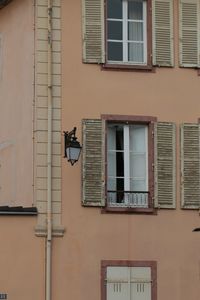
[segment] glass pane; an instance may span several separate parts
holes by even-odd
[[[111,150],[115,151],[116,149],[116,132],[115,127],[108,126],[110,127],[108,127],[107,138],[107,147],[108,151]]]
[[[108,21],[108,39],[118,40],[122,40],[122,22],[120,21]]]
[[[146,143],[147,145],[146,137],[146,133],[147,125],[134,125],[130,126],[130,151],[142,153],[146,151]]]
[[[143,23],[137,22],[129,22],[128,25],[128,37],[129,41],[143,41]]]
[[[107,0],[107,10],[108,18],[122,19],[122,0]]]
[[[133,62],[142,63],[144,62],[144,54],[143,43],[129,43],[128,46],[128,60]]]
[[[116,191],[117,186],[116,185],[116,178],[109,178],[108,176],[107,189],[107,190],[112,191]]]
[[[121,126],[116,126],[116,149],[118,150],[122,150],[124,149],[123,136],[123,127]]]
[[[116,172],[118,177],[123,177],[124,175],[124,153],[122,152],[117,152],[116,155],[116,166],[117,172]]]
[[[108,155],[108,176],[116,177],[116,152],[109,152]]]
[[[131,191],[139,191],[137,192],[141,191],[142,192],[147,191],[146,185],[146,181],[144,180],[132,180],[131,179],[130,184]]]
[[[139,178],[146,178],[146,153],[142,154],[131,154],[130,157],[130,164],[131,166],[130,171],[130,175],[133,179],[134,177]]]
[[[108,60],[113,61],[122,61],[122,42],[108,42]]]
[[[143,2],[141,1],[128,1],[128,17],[129,19],[138,20],[143,20]]]

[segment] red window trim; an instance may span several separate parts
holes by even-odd
[[[126,267],[150,267],[151,269],[151,278],[152,282],[151,295],[151,299],[153,300],[157,300],[157,262],[155,261],[139,261],[121,260],[102,260],[101,263],[101,300],[109,300],[107,299],[106,298],[106,286],[105,282],[107,266],[108,267],[116,266],[121,267],[125,266]]]
[[[127,70],[146,71],[151,72],[151,71],[155,72],[155,68],[153,67],[152,60],[152,0],[146,0],[147,2],[147,64],[145,65],[124,64],[123,63],[119,64],[112,64],[107,61],[107,11],[107,1],[109,0],[104,0],[104,13],[105,17],[104,21],[105,35],[105,60],[106,62],[102,65],[102,69],[109,70]]]
[[[119,122],[127,124],[136,123],[144,124],[148,124],[149,128],[148,133],[148,157],[149,167],[148,171],[149,181],[149,208],[140,208],[108,207],[106,202],[105,208],[102,208],[102,213],[132,213],[153,214],[157,214],[157,210],[154,207],[154,172],[153,168],[154,162],[154,123],[158,121],[156,117],[149,116],[127,115],[119,115],[101,114],[101,118],[105,123],[105,154],[104,152],[105,158],[105,198],[107,201],[107,145],[106,140],[107,142],[107,136],[106,123],[111,122],[116,123],[114,122]]]

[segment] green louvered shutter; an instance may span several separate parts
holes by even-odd
[[[199,209],[200,205],[200,185],[199,187],[200,182],[199,159],[199,138],[200,128],[198,124],[183,124],[181,127],[181,200],[182,208],[195,209]]]
[[[175,124],[171,123],[164,123],[158,122],[155,126],[155,207],[164,208],[176,208],[176,136],[175,138],[176,133],[176,129]]]
[[[173,0],[154,0],[153,3],[153,64],[159,66],[165,66],[172,67],[174,64],[174,56],[173,33]]]
[[[199,36],[198,32],[199,28],[199,1],[195,0],[180,0],[180,5],[179,9],[180,17],[179,16],[180,21],[179,25],[180,29],[180,66],[185,67],[195,67],[199,66]]]
[[[104,169],[105,164],[104,153],[105,153],[104,148],[104,133],[103,124],[101,120],[96,120],[86,119],[82,122],[83,128],[83,146],[82,169],[82,204],[85,206],[105,206],[105,182],[104,173],[105,175]]]
[[[90,63],[104,63],[105,58],[104,51],[104,0],[82,0],[82,18],[83,52],[83,62]]]

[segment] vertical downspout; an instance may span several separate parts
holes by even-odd
[[[51,300],[51,282],[52,256],[52,191],[51,193],[52,187],[52,5],[51,0],[48,0],[48,135],[47,170],[47,227],[46,250],[46,300]]]

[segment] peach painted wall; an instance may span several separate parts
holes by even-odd
[[[33,194],[32,190],[33,178],[33,166],[32,159],[33,155],[32,144],[33,100],[33,92],[34,70],[33,66],[34,60],[34,38],[33,23],[34,19],[33,4],[31,0],[15,0],[0,11],[0,38],[1,42],[0,51],[0,141],[0,205],[16,205],[31,206],[33,202]]]
[[[180,178],[179,149],[179,125],[183,122],[197,122],[200,110],[200,78],[195,70],[183,69],[178,68],[178,1],[175,1],[175,13],[174,17],[175,31],[175,44],[176,68],[157,68],[155,73],[150,73],[129,71],[103,71],[99,65],[82,64],[81,33],[81,0],[73,1],[62,1],[62,100],[62,130],[69,130],[77,125],[79,139],[81,139],[81,118],[99,118],[101,114],[150,115],[158,117],[158,121],[168,121],[177,123],[177,210],[159,210],[156,216],[147,215],[101,214],[101,210],[97,208],[81,208],[81,163],[72,167],[63,158],[62,175],[63,226],[66,226],[66,233],[63,239],[56,242],[56,253],[53,258],[54,276],[54,294],[56,299],[65,299],[66,294],[68,299],[85,300],[95,299],[100,300],[100,260],[156,260],[158,265],[158,299],[166,300],[170,299],[179,300],[195,300],[199,298],[200,290],[200,237],[198,233],[193,233],[192,229],[199,226],[200,219],[197,211],[184,211],[180,209],[180,189],[179,182]],[[58,274],[63,274],[58,280]]]
[[[34,35],[33,24],[34,8],[32,0],[13,0],[11,3],[0,11],[0,38],[1,42],[0,51],[0,166],[0,205],[16,205],[31,206],[33,202],[32,187],[33,168],[32,159],[33,155],[32,150],[32,130],[33,108],[33,88],[34,70],[33,66],[34,52]],[[44,299],[45,289],[44,276],[44,262],[45,250],[44,239],[36,238],[34,231],[36,223],[36,217],[4,216],[0,215],[0,293],[6,293],[9,300],[27,300]]]

